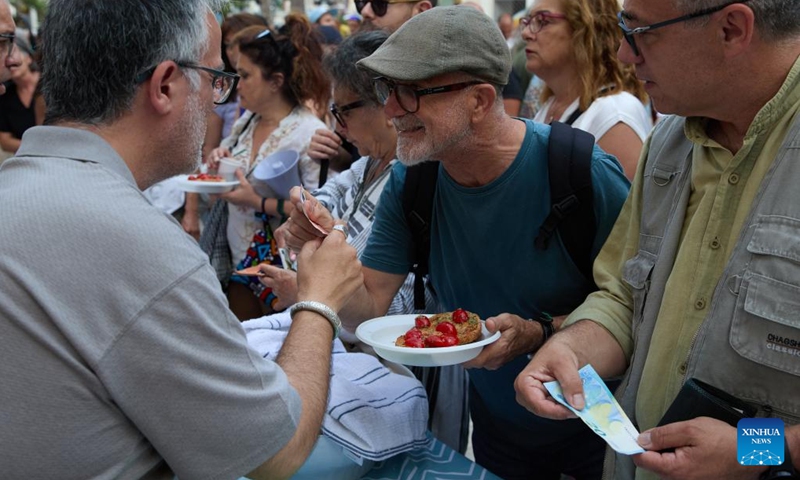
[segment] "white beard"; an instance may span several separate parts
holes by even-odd
[[[400,130],[422,126],[423,130],[414,135],[418,138],[404,137],[398,133],[397,148],[397,157],[405,166],[411,166],[429,160],[442,160],[443,156],[471,134],[471,126],[465,114],[463,106],[457,102],[453,102],[440,114],[441,121],[435,125],[434,133],[412,114],[402,117],[399,122],[395,121],[396,128],[400,125]]]

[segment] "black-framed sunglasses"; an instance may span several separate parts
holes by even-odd
[[[213,102],[218,105],[225,103],[238,82],[240,77],[237,74],[214,69],[192,63],[184,62],[175,62],[179,67],[200,70],[210,74],[213,94]],[[156,67],[155,66],[136,76],[135,81],[138,84],[147,80],[153,73]]]
[[[650,31],[670,25],[713,14],[731,5],[742,3],[746,3],[750,0],[738,0],[705,9],[679,17],[649,25],[630,29],[625,23],[625,16],[624,12],[618,12],[617,16],[618,20],[618,25],[623,32],[624,38],[630,46],[634,54],[638,57],[640,52],[635,42],[635,35],[641,34]]]
[[[330,105],[330,111],[333,116],[339,125],[343,128],[347,128],[346,122],[342,114],[348,111],[362,107],[367,104],[365,100],[358,100],[345,105],[340,107],[334,104]]]
[[[7,56],[11,56],[13,52],[15,44],[15,34],[0,34],[0,52],[2,52],[4,42],[7,46],[5,48]]]
[[[355,5],[358,13],[360,14],[365,6],[370,2],[372,9],[376,16],[381,17],[386,14],[389,4],[404,3],[416,3],[422,0],[355,0]]]
[[[381,104],[385,106],[390,95],[394,93],[397,101],[401,108],[408,113],[416,113],[419,109],[419,98],[426,95],[436,94],[461,90],[471,86],[486,83],[482,81],[474,81],[462,82],[435,87],[418,89],[410,85],[398,84],[384,77],[376,77],[373,81],[376,94]]]

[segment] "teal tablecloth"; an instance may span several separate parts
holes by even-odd
[[[427,480],[437,479],[484,480],[501,480],[500,478],[450,448],[429,434],[430,441],[425,448],[410,451],[376,464],[374,468],[361,478],[363,480]]]

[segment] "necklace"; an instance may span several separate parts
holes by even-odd
[[[548,109],[546,117],[546,122],[544,123],[551,124],[555,120],[560,119],[567,107],[568,108],[569,104],[563,107],[557,104],[556,100],[554,98],[553,102]]]

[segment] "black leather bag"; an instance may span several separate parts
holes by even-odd
[[[756,408],[717,388],[696,379],[689,379],[684,384],[679,393],[662,418],[658,425],[659,426],[704,416],[723,421],[736,428],[739,419],[755,416]]]

